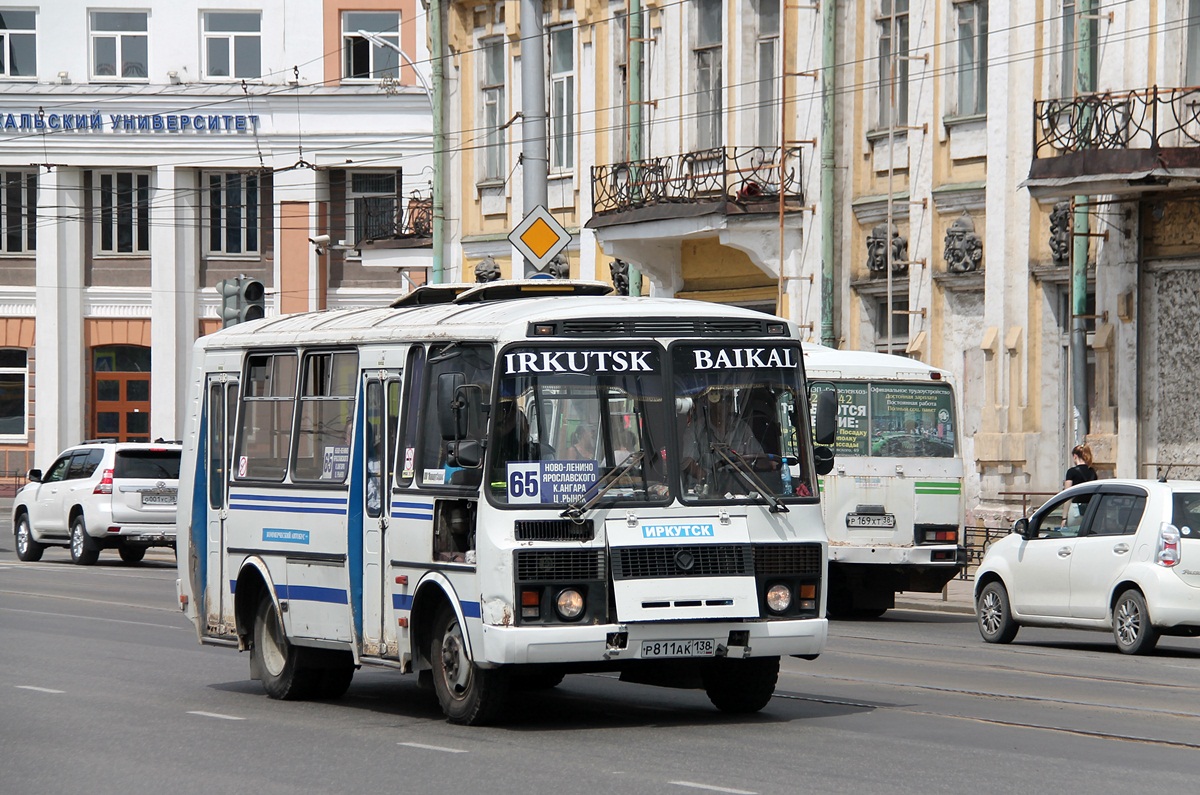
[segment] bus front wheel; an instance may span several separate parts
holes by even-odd
[[[453,609],[447,604],[442,604],[435,619],[430,655],[433,669],[433,683],[441,708],[451,723],[466,725],[484,725],[495,719],[503,707],[506,698],[508,681],[507,672],[502,669],[483,669],[474,664],[467,649],[463,629]]]
[[[719,658],[709,661],[702,670],[702,679],[705,691],[712,704],[724,712],[742,714],[758,712],[768,704],[773,695],[778,678],[780,657],[759,657],[746,659]]]
[[[269,594],[264,593],[256,612],[253,635],[252,665],[260,674],[264,689],[272,699],[293,700],[306,698],[316,687],[314,672],[305,666],[303,659],[304,650],[292,645],[287,639],[278,612]]]

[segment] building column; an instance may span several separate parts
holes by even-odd
[[[34,426],[37,440],[34,466],[45,469],[62,448],[83,440],[86,426],[87,384],[88,366],[83,334],[84,276],[85,256],[83,226],[84,211],[83,172],[77,168],[57,167],[38,177],[38,206],[43,213],[53,213],[63,220],[41,229],[36,255],[36,395]]]
[[[158,168],[155,176],[154,199],[151,205],[151,362],[152,360],[150,438],[181,439],[183,418],[176,413],[186,389],[190,351],[197,334],[198,268],[198,234],[196,227],[200,217],[195,171],[167,166]]]

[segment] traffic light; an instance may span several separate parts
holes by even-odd
[[[221,297],[220,315],[224,328],[240,323],[263,318],[265,314],[265,288],[260,280],[242,275],[235,278],[220,280],[215,287]]]

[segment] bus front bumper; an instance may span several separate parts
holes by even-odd
[[[578,663],[654,659],[665,659],[654,655],[655,646],[661,653],[665,642],[682,656],[695,658],[712,655],[705,653],[711,647],[716,655],[736,657],[796,656],[815,657],[823,650],[828,635],[828,624],[825,618],[746,622],[702,622],[641,623],[520,627],[483,625],[483,651],[476,657],[482,662],[493,665]],[[731,633],[749,633],[742,645],[731,645]],[[696,655],[682,652],[699,651]]]

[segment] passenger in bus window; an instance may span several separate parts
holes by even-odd
[[[596,435],[594,430],[590,425],[580,423],[571,434],[571,443],[562,456],[563,460],[594,460],[596,456]]]
[[[498,446],[494,460],[503,467],[503,462],[539,460],[538,445],[531,441],[529,423],[523,411],[511,400],[500,401],[496,421],[496,437]]]

